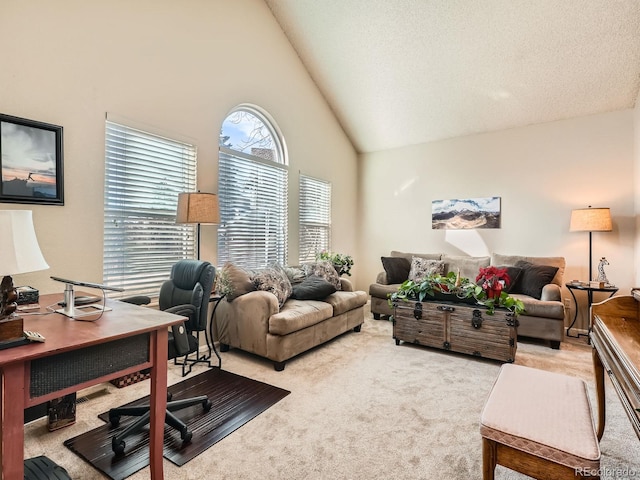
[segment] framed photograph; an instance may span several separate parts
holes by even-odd
[[[489,197],[485,198],[452,199],[444,200],[432,200],[432,229],[481,229],[500,228],[501,222],[501,197]]]
[[[64,205],[63,184],[63,127],[7,115],[0,114],[0,202],[13,203],[43,204]]]

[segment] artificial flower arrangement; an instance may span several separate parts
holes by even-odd
[[[446,275],[430,275],[420,282],[408,280],[401,284],[397,291],[389,295],[389,303],[391,307],[395,301],[403,301],[416,300],[422,302],[428,296],[444,300],[451,296],[451,301],[463,301],[468,300],[486,307],[488,315],[493,313],[497,307],[506,308],[517,315],[523,313],[525,309],[522,301],[509,296],[504,289],[511,282],[506,270],[494,267],[481,268],[475,283],[467,278],[461,277],[459,273],[450,272]]]
[[[324,261],[328,261],[332,263],[337,272],[340,276],[344,274],[350,276],[351,276],[350,271],[354,264],[354,262],[351,256],[343,254],[331,252],[324,250],[316,254],[316,260]]]

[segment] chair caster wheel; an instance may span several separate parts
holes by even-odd
[[[190,443],[192,439],[192,432],[187,430],[188,431],[183,432],[183,434],[181,435],[182,441],[183,439],[183,444]]]
[[[109,419],[109,421],[112,427],[118,427],[120,422],[120,418],[122,418],[118,415],[111,416],[110,414]]]
[[[113,452],[117,455],[122,455],[124,452],[126,445],[126,444],[123,440],[117,441],[116,437],[113,437],[112,442],[112,448]]]
[[[204,401],[202,405],[203,407],[204,412],[208,412],[211,410],[212,406],[212,405],[211,401],[207,400],[205,401]]]

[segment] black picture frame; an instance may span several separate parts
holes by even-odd
[[[63,127],[4,114],[0,114],[0,202],[33,204],[64,205],[63,158]]]

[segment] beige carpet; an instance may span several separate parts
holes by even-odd
[[[481,479],[481,441],[478,422],[482,406],[500,367],[500,363],[404,344],[396,346],[392,338],[391,322],[372,320],[369,314],[360,333],[348,333],[287,363],[284,372],[275,372],[269,362],[235,350],[222,354],[223,369],[289,390],[292,394],[184,466],[179,468],[165,460],[165,478],[169,480],[234,479],[344,479],[359,480],[382,479]],[[70,427],[49,434],[42,419],[27,425],[25,456],[45,454],[65,467],[74,479],[100,479],[101,475],[63,446],[62,441],[101,424],[96,414],[149,392],[147,381],[122,389],[106,386],[108,393],[78,405],[78,422]],[[640,442],[633,431],[614,391],[607,383],[607,427],[601,444],[603,479],[640,478]],[[590,348],[582,338],[563,345],[559,351],[533,341],[519,342],[515,363],[575,375],[588,381],[595,401]],[[498,466],[496,479],[521,479],[525,477]],[[148,468],[129,478],[137,480],[150,478]],[[172,368],[170,384],[181,379]]]

